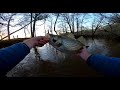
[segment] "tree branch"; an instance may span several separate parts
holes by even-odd
[[[29,23],[17,30],[9,34],[11,35],[19,31],[30,24],[32,22]],[[4,37],[1,39],[2,40],[8,37],[8,35]]]

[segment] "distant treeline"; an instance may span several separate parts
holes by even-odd
[[[85,37],[88,37],[88,38],[94,37],[94,38],[106,38],[106,39],[109,38],[109,39],[119,38],[120,37],[120,24],[113,24],[113,25],[111,25],[112,28],[110,28],[108,25],[103,27],[103,28],[97,30],[94,35],[92,34],[93,33],[92,30],[82,30],[82,32],[80,31],[79,32],[74,32],[75,37],[78,38],[79,36],[81,36],[81,35]],[[104,29],[103,29],[104,28]]]

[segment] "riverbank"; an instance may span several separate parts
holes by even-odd
[[[93,36],[90,34],[83,34],[82,36],[87,39],[91,38],[96,39],[100,39],[113,40],[120,41],[120,36],[113,35],[105,34],[106,35],[100,34],[96,34]],[[30,39],[28,38],[16,38],[18,39],[4,40],[0,41],[0,48],[3,48],[11,45],[16,43],[21,42],[26,39]],[[82,35],[78,34],[76,34],[74,35],[76,39],[80,37]]]
[[[8,47],[9,46],[13,44],[21,42],[26,39],[29,39],[27,38],[16,38],[18,39],[5,40],[0,41],[0,48]]]

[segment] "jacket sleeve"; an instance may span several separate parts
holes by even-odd
[[[98,71],[102,72],[105,76],[120,76],[120,58],[110,57],[105,56],[97,54],[96,55],[92,55],[88,58],[87,63],[87,64]]]
[[[22,60],[25,58],[25,57],[30,51],[29,47],[25,44],[23,43],[17,43],[15,44],[10,46],[2,49],[0,49],[0,75],[6,75],[8,71],[9,71],[14,67]]]

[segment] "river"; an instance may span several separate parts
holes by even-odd
[[[7,73],[7,77],[39,77],[48,76],[52,76],[56,77],[57,76],[59,77],[64,76],[69,77],[73,76],[82,77],[102,77],[103,75],[98,72],[97,72],[93,69],[87,66],[85,62],[77,56],[73,55],[74,56],[67,55],[58,51],[50,45],[48,43],[43,46],[44,47],[39,47],[38,50],[40,54],[41,58],[44,61],[37,61],[35,58],[34,50],[32,48],[29,54],[17,65],[10,71]],[[111,40],[97,39],[91,40],[93,39],[86,39],[87,45],[89,45],[90,46],[86,49],[92,54],[100,54],[113,57],[120,57],[120,43],[116,41]]]

